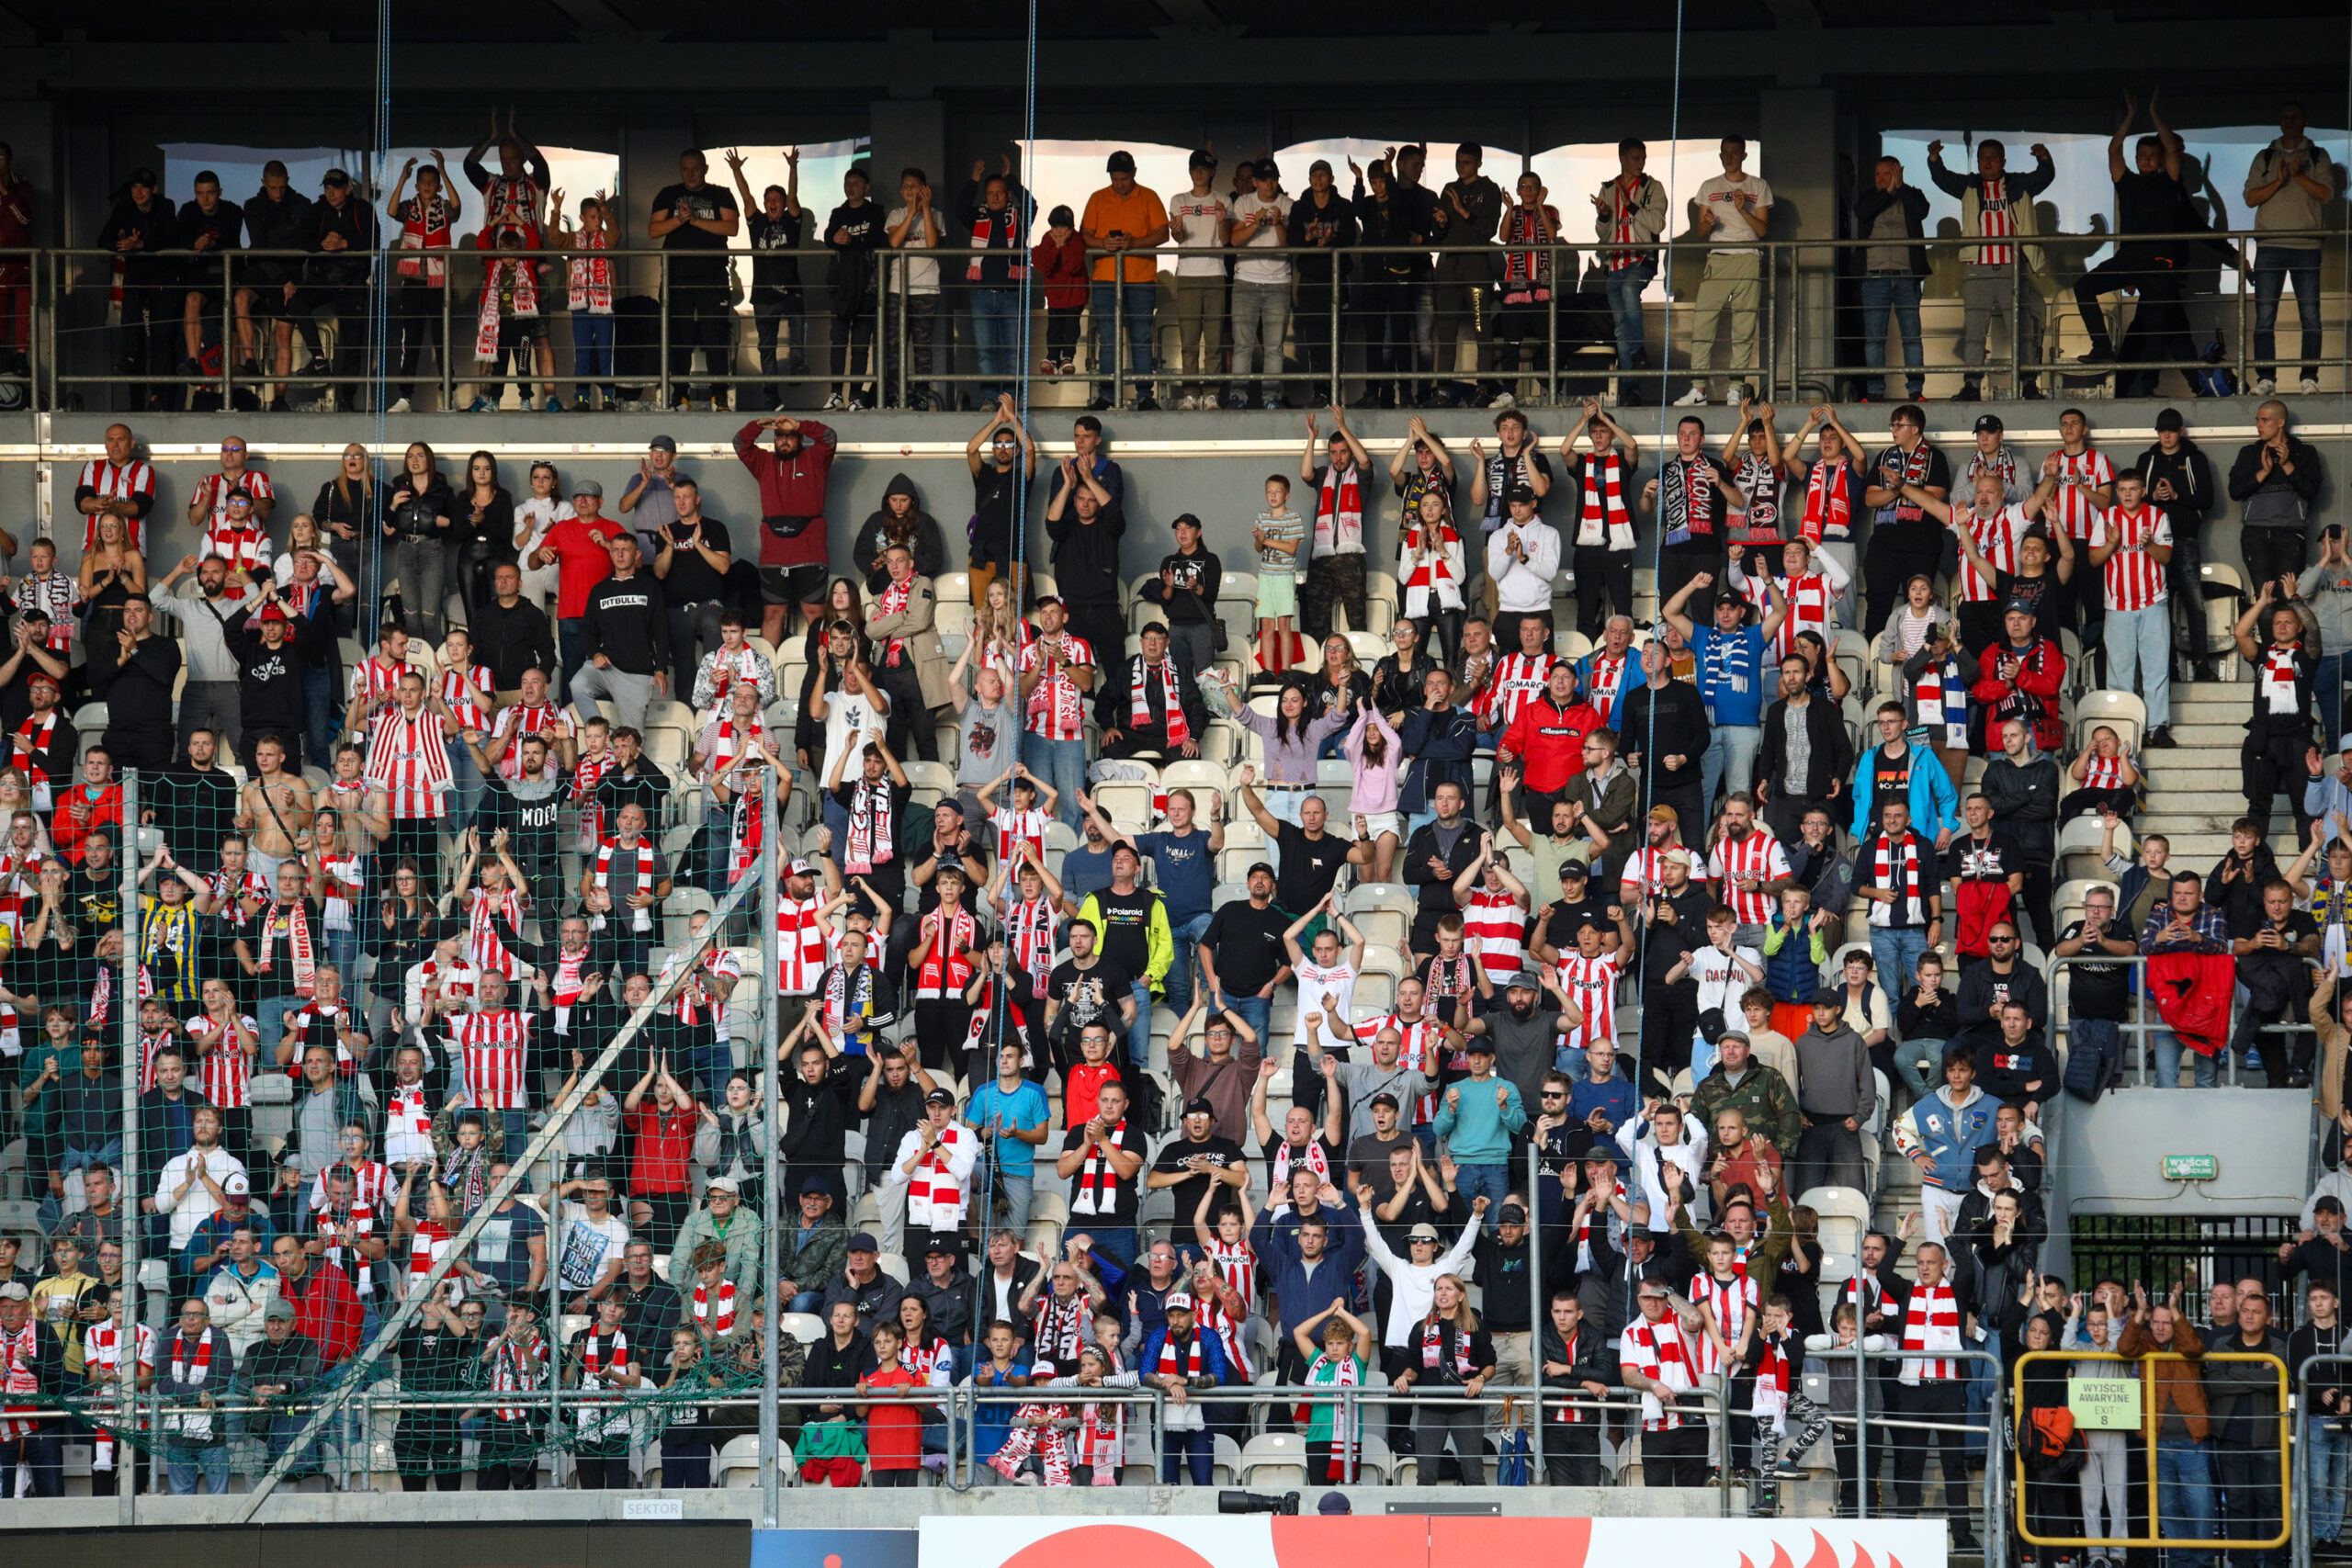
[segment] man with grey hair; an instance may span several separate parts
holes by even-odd
[[[2290,413],[2283,400],[2264,401],[2255,412],[2256,440],[2241,448],[2228,477],[2229,495],[2241,505],[2242,547],[2248,584],[2255,589],[2301,570],[2307,556],[2306,526],[2324,480],[2323,468],[2317,451],[2287,432]]]

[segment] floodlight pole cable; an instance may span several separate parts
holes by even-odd
[[[390,301],[394,286],[385,238],[393,215],[385,208],[390,187],[392,0],[378,0],[374,191],[378,231],[370,265],[369,395],[373,422],[368,493],[377,505],[363,508],[356,520],[359,591],[356,604],[363,611],[375,605],[379,625],[383,581],[382,529],[374,518],[386,498],[381,465],[387,449]],[[358,626],[358,639],[363,648],[375,642],[378,626]],[[403,606],[409,614],[423,613],[417,605]]]

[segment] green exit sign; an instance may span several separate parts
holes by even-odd
[[[2218,1157],[2211,1155],[2168,1155],[2162,1157],[2163,1179],[2178,1181],[2208,1181],[2217,1179],[2219,1175]]]

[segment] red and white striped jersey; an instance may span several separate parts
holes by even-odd
[[[365,1298],[374,1295],[373,1270],[356,1247],[346,1247],[340,1243],[374,1235],[378,1227],[377,1210],[356,1194],[350,1209],[340,1215],[323,1206],[313,1211],[313,1224],[317,1235],[328,1243],[323,1256],[353,1278],[358,1296]]]
[[[234,477],[217,470],[199,480],[191,500],[191,511],[200,506],[206,510],[206,529],[198,555],[216,554],[225,560],[238,561],[232,551],[240,547],[243,534],[229,527],[229,492],[241,487],[254,502],[253,522],[244,532],[265,534],[258,521],[263,503],[276,500],[274,485],[266,473],[250,468]]]
[[[1027,730],[1047,739],[1069,740],[1084,738],[1084,696],[1076,682],[1066,672],[1058,671],[1039,681],[1025,705]],[[1094,652],[1084,639],[1064,631],[1059,639],[1061,668],[1095,664]],[[1021,651],[1019,673],[1024,676],[1044,667],[1047,639],[1042,635]]]
[[[603,807],[596,803],[600,781],[616,763],[616,757],[609,750],[591,755],[580,755],[573,770],[572,800],[579,811],[582,832],[582,849],[594,848],[607,837]]]
[[[1628,858],[1621,878],[1621,895],[1624,903],[1631,904],[1654,896],[1663,888],[1665,857],[1678,846],[1668,844],[1661,847],[1645,846]],[[1707,863],[1694,857],[1691,881],[1694,886],[1702,886],[1708,881]]]
[[[2162,509],[2143,504],[2137,513],[2126,513],[2120,506],[2104,509],[2094,523],[2089,542],[2095,549],[2114,542],[2118,547],[2103,564],[2106,608],[2113,613],[2147,609],[2168,600],[2165,568],[2149,554],[2150,546],[2170,547],[2174,541],[2168,516]]]
[[[1688,1295],[1692,1303],[1707,1313],[1726,1348],[1736,1348],[1742,1329],[1758,1307],[1758,1285],[1753,1277],[1741,1271],[1726,1281],[1716,1280],[1711,1273],[1702,1269],[1692,1277]],[[1711,1337],[1702,1334],[1692,1341],[1702,1376],[1724,1371],[1724,1358]]]
[[[462,1014],[452,1020],[451,1039],[462,1053],[467,1091],[476,1107],[486,1110],[527,1110],[529,1098],[525,1067],[530,1018],[510,1007],[494,1011]]]
[[[390,816],[398,819],[433,818],[440,816],[452,782],[444,723],[438,715],[421,708],[413,716],[399,709],[379,718],[370,742],[366,773],[370,783],[386,793]]]
[[[1617,723],[1616,710],[1625,693],[1629,671],[1637,672],[1637,667],[1630,653],[1614,655],[1597,649],[1585,661],[1585,699],[1601,716],[1604,724],[1612,726]]]
[[[110,1318],[90,1326],[84,1335],[85,1370],[106,1369],[120,1374],[125,1336],[120,1325]],[[151,1325],[138,1325],[135,1337],[137,1367],[141,1371],[153,1371],[157,1333]]]
[[[1605,952],[1589,958],[1572,951],[1565,953],[1557,967],[1558,983],[1563,995],[1583,1013],[1582,1021],[1568,1027],[1564,1043],[1573,1049],[1589,1050],[1596,1042],[1615,1042],[1614,996],[1623,963],[1620,953]]]
[[[370,655],[356,665],[351,675],[349,697],[364,700],[366,707],[363,718],[372,718],[393,711],[398,705],[397,694],[399,679],[412,667],[403,661],[392,660],[379,653]]]
[[[2115,789],[2122,787],[2122,772],[2126,760],[2122,756],[2108,757],[2087,752],[2084,757],[2085,766],[2082,786],[2086,789]]]
[[[708,1022],[714,1038],[722,1042],[726,1039],[727,1002],[702,985],[703,976],[718,976],[740,981],[742,972],[741,961],[730,950],[716,946],[704,954],[699,966],[701,974],[684,982],[673,998],[672,1010],[682,1023],[694,1028]],[[655,981],[656,989],[679,967],[684,954],[673,953],[666,959]]]
[[[552,772],[555,740],[571,736],[572,728],[570,716],[564,710],[550,703],[533,705],[518,703],[498,711],[491,734],[492,739],[504,738],[511,742],[498,763],[499,775],[510,781],[520,776],[522,760],[520,743],[521,736],[537,733],[548,737]]]
[[[1719,840],[1707,863],[1707,875],[1721,890],[1724,901],[1741,923],[1761,925],[1770,921],[1776,896],[1760,888],[1750,890],[1738,887],[1739,881],[1751,878],[1767,885],[1791,874],[1785,851],[1773,834],[1758,826],[1744,840],[1735,840],[1727,835]]]
[[[447,1253],[451,1236],[448,1227],[442,1222],[428,1217],[419,1221],[413,1234],[407,1269],[407,1281],[401,1293],[413,1293],[423,1285],[435,1262]],[[459,1281],[460,1277],[453,1272],[444,1278]]]
[[[997,854],[1000,863],[1017,867],[1026,861],[1015,859],[1018,848],[1024,844],[1035,847],[1042,863],[1044,853],[1043,841],[1048,820],[1041,809],[1018,810],[1008,806],[999,807],[989,820],[998,828],[999,842]]]
[[[137,459],[119,466],[101,456],[84,464],[75,488],[91,490],[99,500],[128,500],[144,496],[152,502],[156,486],[152,464]],[[130,547],[144,554],[143,518],[125,518],[126,535]],[[85,553],[94,549],[98,542],[98,516],[92,514],[85,516]]]
[[[2060,470],[2057,488],[2051,503],[2056,521],[2064,527],[2068,537],[2079,544],[2087,539],[2099,509],[2090,491],[2113,485],[2114,471],[2104,452],[2087,446],[2080,456],[2059,452]]]
[[[520,979],[524,966],[504,944],[497,927],[497,918],[503,916],[509,928],[519,931],[523,918],[523,899],[515,888],[506,886],[493,896],[487,888],[478,886],[469,890],[464,897],[469,912],[468,959],[478,973],[494,970],[511,982]]]
[[[1527,912],[1520,896],[1507,891],[1496,894],[1482,886],[1476,889],[1462,910],[1465,939],[1481,938],[1478,953],[1483,968],[1496,984],[1522,969],[1525,953],[1524,939]]]
[[[1481,729],[1508,727],[1521,708],[1544,690],[1552,666],[1559,660],[1554,656],[1540,653],[1532,656],[1515,652],[1498,659],[1487,685],[1476,696],[1473,710]]]
[[[1694,1388],[1696,1349],[1678,1316],[1670,1310],[1655,1323],[1640,1318],[1628,1325],[1621,1339],[1621,1363],[1678,1394]],[[1678,1430],[1681,1423],[1675,1407],[1662,1403],[1654,1393],[1645,1392],[1642,1404],[1645,1431]]]
[[[2019,504],[2008,503],[1989,517],[1979,516],[1972,510],[1963,515],[1971,544],[1998,571],[2013,573],[2018,570],[2018,544],[2031,523]],[[1985,603],[1995,598],[1995,587],[1964,558],[1960,568],[1963,603]]]
[[[2004,176],[1983,179],[1980,186],[1980,233],[1988,238],[2007,238],[2014,235],[2015,228]],[[1980,265],[2007,267],[2014,259],[2011,245],[1988,243],[1977,247],[1966,259]]]
[[[492,728],[492,715],[481,704],[494,703],[495,676],[487,666],[469,666],[462,674],[454,668],[444,670],[437,678],[437,692],[459,731],[469,728],[489,734]],[[469,680],[480,700],[466,688]]]
[[[233,570],[254,571],[264,567],[269,558],[270,539],[266,530],[252,522],[243,529],[224,521],[209,528],[202,542],[205,555],[221,558]]]
[[[827,941],[829,933],[820,914],[825,901],[820,896],[799,901],[779,893],[777,907],[778,994],[788,996],[813,995],[828,964]]]
[[[1361,1021],[1354,1026],[1355,1037],[1369,1046],[1383,1030],[1395,1029],[1401,1037],[1398,1066],[1419,1073],[1434,1084],[1442,1069],[1440,1056],[1446,1027],[1437,1020],[1423,1018],[1408,1021],[1392,1013]],[[1433,1122],[1437,1100],[1433,1093],[1419,1097],[1411,1109],[1410,1124],[1418,1126]]]
[[[206,1100],[223,1109],[242,1109],[250,1105],[251,1059],[242,1043],[231,1045],[222,1041],[227,1030],[206,1015],[200,1014],[187,1020],[182,1029],[187,1040],[201,1053],[198,1087]],[[254,1019],[244,1015],[238,1020],[243,1037],[258,1043],[258,1028]]]
[[[1844,585],[1834,571],[1835,561],[1826,556],[1818,558],[1833,569],[1792,577],[1776,574],[1770,580],[1788,609],[1771,644],[1773,660],[1784,659],[1794,648],[1798,634],[1811,630],[1826,644],[1831,643],[1831,610]],[[1741,593],[1756,610],[1759,621],[1770,612],[1764,581],[1755,574],[1742,574]]]
[[[1248,1304],[1257,1300],[1258,1262],[1253,1249],[1247,1240],[1228,1245],[1219,1237],[1206,1243],[1207,1253],[1224,1281]]]

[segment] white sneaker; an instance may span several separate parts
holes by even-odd
[[[2321,389],[2320,384],[2316,378],[2306,376],[2301,379],[2300,391],[2306,396],[2318,394]]]
[[[410,399],[401,398],[389,406],[386,411],[387,414],[404,414],[411,412]]]
[[[836,392],[829,395],[823,406],[824,412],[842,412],[845,407],[845,402],[840,393]]]
[[[2253,391],[2266,397],[2274,393],[2276,389],[2275,381],[2271,378],[2260,377],[2254,381]]]
[[[1518,406],[1515,393],[1506,390],[1495,399],[1487,405],[1489,410],[1498,412],[1514,409]]]
[[[1679,407],[1704,406],[1708,403],[1707,390],[1703,384],[1694,383],[1685,395],[1675,400],[1672,406]]]
[[[1199,406],[1197,396],[1188,394],[1182,397],[1177,403],[1178,412],[1196,412]]]

